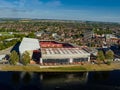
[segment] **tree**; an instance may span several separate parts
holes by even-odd
[[[30,64],[30,54],[26,51],[25,51],[22,56],[22,61],[21,59],[22,64],[27,65],[29,62]]]
[[[105,58],[109,61],[112,61],[114,57],[114,52],[112,50],[108,50],[105,54]]]
[[[97,60],[100,61],[104,61],[105,59],[105,57],[103,51],[98,51]]]
[[[32,32],[28,34],[28,37],[31,38],[35,38],[35,34]]]
[[[9,61],[11,63],[9,64],[16,65],[19,60],[19,56],[17,52],[14,50],[13,50],[10,55]]]

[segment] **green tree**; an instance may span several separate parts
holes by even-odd
[[[17,52],[14,50],[13,50],[10,55],[10,57],[9,61],[11,65],[16,65],[19,60],[19,56]]]
[[[103,51],[98,51],[97,60],[100,61],[104,61],[105,59],[105,57]]]
[[[35,34],[32,32],[28,34],[28,37],[31,38],[35,38]]]
[[[114,57],[114,52],[110,50],[109,50],[105,53],[105,57],[108,61],[112,61]]]
[[[22,56],[22,60],[21,61],[23,65],[28,65],[26,64],[30,63],[30,54],[26,51],[25,51]]]

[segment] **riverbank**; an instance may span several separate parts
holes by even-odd
[[[104,71],[119,70],[120,68],[120,63],[113,63],[110,65],[102,64],[98,65],[96,64],[92,64],[78,65],[73,65],[75,66],[71,65],[65,66],[52,67],[48,67],[36,65],[21,66],[17,66],[5,65],[0,65],[0,71],[25,71],[40,72],[75,72],[90,71]]]

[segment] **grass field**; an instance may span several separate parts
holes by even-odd
[[[40,66],[30,66],[32,65],[26,66],[18,66],[4,65],[0,65],[0,70],[3,71],[27,71],[42,72],[75,72],[90,71],[106,71],[120,69],[120,63],[112,63],[111,65],[101,64],[100,65],[94,64],[95,65],[90,64],[82,65],[73,66],[69,66],[61,67],[63,66],[47,68],[43,67],[45,68],[40,68]]]
[[[14,37],[14,35],[12,34],[9,33],[11,32],[0,32],[1,35],[4,36],[9,36]]]

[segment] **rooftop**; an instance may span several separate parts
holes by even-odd
[[[28,38],[23,38],[22,42],[21,43],[19,49],[20,47],[20,52],[23,53],[25,52],[23,51],[25,51],[28,50],[26,51],[31,50],[36,50],[40,49],[40,47],[38,39]]]
[[[61,58],[59,59],[64,58],[81,58],[79,57],[83,58],[81,57],[87,57],[91,54],[87,52],[80,48],[43,48],[41,49],[42,57],[42,58],[47,59],[45,58],[54,59],[52,58],[56,59],[54,58],[58,59]]]

